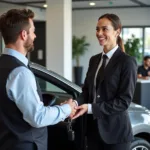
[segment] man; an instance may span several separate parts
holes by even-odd
[[[27,53],[32,51],[34,47],[33,43],[36,36],[34,32],[35,28],[33,23],[34,13],[30,10],[25,9],[21,10],[17,9],[13,9],[5,13],[0,17],[0,30],[4,40],[6,47],[4,53],[0,58],[0,122],[0,150],[47,150],[47,130],[46,126],[51,125],[57,124],[59,122],[65,120],[68,116],[72,117],[75,112],[75,107],[76,105],[72,99],[70,99],[66,102],[60,106],[47,107],[43,105],[42,99],[41,92],[38,85],[32,72],[28,67],[28,59],[25,57]]]
[[[141,79],[149,79],[150,75],[150,56],[145,56],[144,59],[143,65],[138,68],[138,78]]]

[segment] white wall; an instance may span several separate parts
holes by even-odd
[[[38,20],[41,21],[45,20],[45,11],[46,10],[32,7],[29,7],[21,5],[17,5],[5,3],[0,2],[0,15],[6,12],[10,9],[20,9],[27,8],[33,10],[35,14],[35,16],[34,20]]]
[[[106,13],[113,13],[117,14],[120,18],[123,26],[147,26],[145,25],[150,26],[150,21],[149,16],[150,12],[150,8],[128,8],[122,9],[123,8],[119,9],[99,9],[85,10],[73,10],[72,17],[73,35],[79,36],[79,37],[83,35],[87,36],[87,40],[90,44],[89,50],[86,53],[83,57],[81,57],[80,62],[83,67],[84,70],[83,73],[82,81],[84,82],[85,77],[88,67],[88,63],[91,56],[96,54],[102,51],[102,47],[100,47],[97,40],[95,35],[96,31],[96,26],[98,18],[102,15]]]
[[[0,2],[0,15],[4,13],[10,9],[16,9],[20,8],[20,9],[24,8],[24,6],[18,5],[9,4]]]

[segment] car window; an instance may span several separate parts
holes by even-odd
[[[65,91],[53,84],[48,81],[45,80],[39,77],[36,77],[36,79],[39,83],[41,90],[45,92],[50,92],[48,91],[61,93],[66,93],[66,91]]]

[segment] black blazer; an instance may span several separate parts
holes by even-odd
[[[106,143],[110,144],[114,144],[131,141],[133,139],[132,130],[127,110],[132,100],[136,84],[137,76],[137,66],[136,62],[134,58],[122,52],[120,48],[118,48],[111,58],[105,69],[104,76],[104,78],[99,80],[101,81],[98,84],[96,99],[96,103],[93,103],[92,106],[93,115],[97,120],[98,125],[99,133],[101,137]],[[94,98],[94,80],[96,71],[102,54],[99,54],[92,57],[91,57],[88,70],[83,88],[83,91],[78,100],[80,103],[92,103]]]

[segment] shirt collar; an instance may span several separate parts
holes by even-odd
[[[24,55],[17,51],[13,49],[7,48],[4,49],[4,54],[12,56],[16,58],[27,66],[28,64],[28,60]]]
[[[108,55],[106,56],[110,59],[118,48],[118,45],[115,46],[115,47],[108,52],[106,54],[104,52],[103,50],[102,57],[104,54],[106,55]]]

